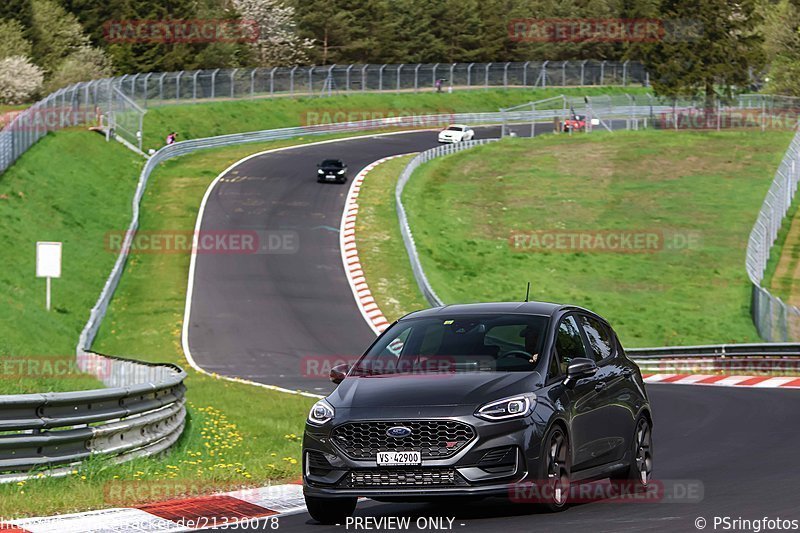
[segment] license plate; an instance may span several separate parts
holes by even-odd
[[[377,462],[378,466],[407,465],[421,465],[421,452],[417,451],[403,451],[399,452],[377,452]]]
[[[334,179],[337,177],[333,175],[327,175],[326,178],[329,179]]]

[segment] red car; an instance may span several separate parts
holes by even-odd
[[[570,118],[564,121],[563,128],[563,132],[578,131],[586,131],[586,119],[585,115],[577,115],[573,114]]]

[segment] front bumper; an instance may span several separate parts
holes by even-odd
[[[531,416],[524,419],[501,422],[485,422],[471,415],[446,419],[468,424],[474,428],[474,437],[451,457],[435,458],[423,456],[421,466],[378,466],[375,457],[354,459],[335,440],[334,428],[356,420],[340,420],[322,427],[307,426],[303,446],[303,476],[304,494],[316,497],[337,497],[356,496],[383,500],[416,501],[442,497],[479,497],[507,495],[519,483],[535,479],[538,471],[541,440],[543,436],[543,425]],[[409,423],[408,419],[381,420],[376,422]]]

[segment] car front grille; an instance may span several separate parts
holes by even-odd
[[[333,429],[333,441],[350,459],[375,459],[378,451],[420,451],[423,459],[444,459],[454,456],[477,437],[473,427],[461,422],[449,420],[424,420],[422,421],[386,421],[352,422],[343,424]],[[409,436],[399,438],[387,436],[387,430],[396,426],[402,426],[412,430]]]
[[[452,468],[415,468],[411,469],[389,469],[352,471],[345,479],[343,484],[347,487],[352,488],[377,487],[411,487],[430,486],[449,487],[464,486],[468,483]]]

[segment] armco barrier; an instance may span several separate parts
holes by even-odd
[[[70,473],[84,459],[98,455],[120,461],[152,455],[164,451],[174,444],[182,433],[185,423],[184,372],[176,366],[143,363],[82,351],[78,358],[78,366],[102,380],[110,388],[88,391],[0,396],[0,483],[17,481],[39,473],[56,476]]]

